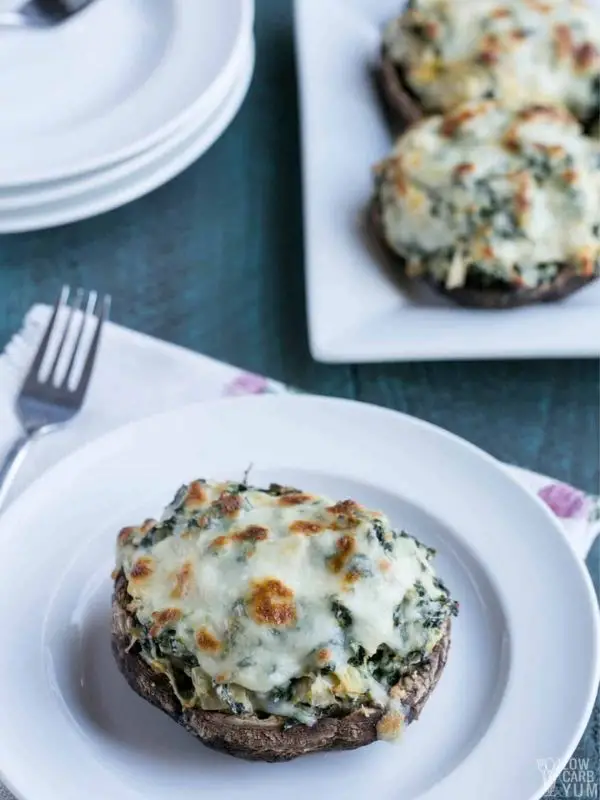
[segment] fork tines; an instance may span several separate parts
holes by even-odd
[[[109,317],[111,298],[108,294],[100,298],[96,291],[87,292],[80,288],[76,290],[70,303],[71,291],[68,286],[63,286],[49,322],[23,386],[24,392],[43,385],[51,385],[57,390],[69,393],[82,400],[91,376],[104,323]]]

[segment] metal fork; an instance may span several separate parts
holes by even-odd
[[[95,0],[30,0],[18,9],[0,12],[0,28],[34,28],[39,29],[52,28],[65,22],[91,4]]]
[[[76,291],[73,303],[69,306],[70,287],[64,286],[60,294],[45,332],[16,401],[16,411],[24,432],[8,451],[0,468],[0,508],[5,500],[9,487],[31,444],[35,439],[54,430],[72,419],[82,407],[96,358],[104,322],[109,316],[111,298],[106,294],[98,304],[98,294],[92,291],[87,294],[80,288]],[[94,336],[84,356],[84,335],[86,323],[91,320],[95,322]],[[42,373],[42,367],[56,340],[58,344],[49,371]],[[62,330],[60,323],[65,311],[69,314]]]

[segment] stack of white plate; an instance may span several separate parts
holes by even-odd
[[[150,192],[186,168],[213,144],[233,119],[249,88],[254,66],[253,32],[254,0],[98,0],[63,25],[46,31],[0,31],[0,234],[50,227],[81,219],[112,209]]]

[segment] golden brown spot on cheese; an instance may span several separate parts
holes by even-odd
[[[322,532],[326,527],[321,523],[305,520],[296,520],[290,524],[289,528],[292,533],[296,533],[310,535],[316,534]]]
[[[354,584],[358,582],[362,577],[359,571],[354,569],[350,569],[344,576],[344,583],[349,586]]]
[[[138,530],[139,529],[131,525],[126,527],[122,528],[118,535],[118,544],[122,546],[126,545]]]
[[[339,538],[336,543],[336,553],[328,559],[328,565],[330,570],[337,574],[343,570],[356,549],[356,539],[352,536],[346,535]]]
[[[173,599],[185,597],[189,591],[191,587],[193,575],[193,567],[192,563],[188,561],[183,564],[180,570],[176,572],[174,577],[175,585],[170,595]]]
[[[401,196],[405,196],[408,188],[408,184],[403,167],[403,160],[401,156],[399,156],[392,162],[393,177],[394,185],[400,197]]]
[[[478,104],[473,104],[456,112],[450,114],[446,116],[441,127],[441,134],[449,138],[453,136],[464,126],[474,119],[484,114],[489,110],[490,103],[480,103]]]
[[[510,38],[514,41],[520,42],[528,38],[530,34],[524,29],[521,28],[513,30],[510,34]]]
[[[201,627],[196,633],[195,639],[199,649],[203,651],[215,654],[220,652],[222,645],[218,638],[205,627]]]
[[[552,5],[541,0],[525,0],[525,3],[531,8],[543,14],[549,14],[552,10]]]
[[[229,541],[227,536],[221,535],[214,539],[211,543],[210,547],[217,549],[221,548],[227,545]]]
[[[255,542],[262,541],[268,538],[268,529],[264,527],[256,525],[251,525],[243,530],[232,535],[233,540],[240,542]]]
[[[507,131],[502,141],[503,146],[510,152],[515,153],[519,151],[521,146],[519,138],[517,132],[513,127]]]
[[[526,122],[539,119],[547,119],[551,121],[560,121],[569,123],[573,121],[572,115],[564,109],[554,106],[539,104],[535,104],[522,109],[518,114],[518,118]]]
[[[498,37],[493,34],[488,34],[482,38],[480,52],[478,57],[478,61],[483,64],[488,65],[496,64],[499,61],[501,53],[501,46]]]
[[[517,218],[520,224],[524,222],[531,208],[531,195],[530,197],[531,182],[530,175],[524,171],[516,174],[513,180],[515,184],[515,210]]]
[[[571,58],[573,50],[573,39],[572,32],[569,26],[565,24],[560,24],[555,26],[554,31],[554,39],[556,55],[559,61],[563,61]]]
[[[404,719],[401,713],[395,710],[393,711],[388,711],[380,720],[377,724],[377,730],[378,738],[385,740],[392,740],[398,738],[404,727]]]
[[[227,492],[223,492],[217,502],[220,512],[225,516],[235,516],[242,506],[242,500],[238,494],[231,494]]]
[[[460,181],[465,177],[475,172],[476,168],[474,163],[468,162],[464,162],[459,164],[454,168],[453,172],[453,176],[455,180]]]
[[[345,516],[341,515],[335,521],[331,523],[330,528],[335,531],[345,531],[353,529],[358,527],[361,523],[360,519],[357,517],[349,516]]]
[[[295,623],[297,616],[293,590],[288,587],[278,579],[272,578],[252,582],[252,592],[249,599],[249,614],[259,624],[278,626],[287,626]]]
[[[580,272],[585,276],[590,276],[594,274],[596,270],[596,259],[598,255],[596,252],[596,255],[591,247],[584,247],[577,254],[577,260],[579,264]]]
[[[279,505],[288,506],[298,505],[304,503],[309,502],[313,499],[310,495],[299,493],[293,494],[287,494],[280,497],[278,501]]]
[[[551,159],[559,159],[563,158],[566,154],[565,148],[560,145],[548,145],[541,143],[535,143],[534,148],[541,152],[545,154]]]
[[[383,559],[378,562],[379,570],[384,573],[388,572],[391,568],[391,562],[385,559]]]
[[[322,648],[317,652],[316,657],[317,662],[318,666],[322,666],[326,665],[331,661],[332,657],[332,651],[327,648]]]
[[[359,509],[360,507],[354,500],[349,499],[342,501],[338,502],[334,505],[327,508],[327,511],[333,514],[337,514],[341,515],[350,514]]]
[[[480,53],[478,57],[478,62],[486,66],[490,66],[498,63],[499,59],[499,51],[495,50],[485,50]]]
[[[347,530],[360,526],[360,520],[356,513],[362,507],[353,500],[346,500],[337,503],[333,506],[326,508],[328,512],[337,516],[337,519],[329,526],[334,530]]]
[[[499,19],[506,18],[511,16],[511,12],[509,8],[505,7],[498,7],[491,12],[491,18],[495,19]]]
[[[199,481],[194,481],[188,486],[186,497],[184,503],[185,507],[190,508],[201,507],[207,502],[207,496],[204,485]]]
[[[156,637],[167,627],[181,619],[182,613],[180,609],[174,608],[168,608],[161,611],[153,612],[151,616],[154,622],[149,631],[150,637]]]
[[[578,69],[585,72],[600,63],[600,53],[596,47],[590,42],[586,42],[577,48],[575,52],[575,63]]]
[[[132,567],[130,574],[130,580],[136,583],[142,582],[148,578],[153,574],[155,566],[152,558],[148,556],[140,556],[135,562]]]
[[[578,179],[578,174],[576,170],[572,169],[566,169],[562,174],[563,179],[568,185],[572,185],[576,183]]]
[[[218,673],[215,677],[215,681],[218,683],[225,683],[229,681],[229,674],[227,673]]]

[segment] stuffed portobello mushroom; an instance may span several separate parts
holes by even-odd
[[[392,528],[386,517],[351,500],[340,502],[276,485],[264,490],[237,483],[218,483],[199,480],[181,488],[159,521],[123,529],[118,537],[113,604],[112,648],[119,667],[133,690],[171,716],[206,745],[249,760],[282,761],[315,751],[357,748],[378,739],[397,740],[405,726],[418,716],[444,670],[450,642],[450,622],[459,607],[431,566],[434,552],[403,531]]]
[[[422,280],[460,304],[479,307],[503,308],[563,298],[598,277],[600,270],[600,142],[582,134],[579,123],[565,110],[556,107],[532,106],[513,111],[492,101],[467,103],[442,116],[433,116],[417,123],[399,138],[391,155],[375,168],[375,192],[369,218],[377,238],[388,248],[407,277]]]
[[[600,14],[587,0],[429,0],[412,0],[403,14],[389,23],[384,32],[382,48],[382,71],[383,85],[388,101],[410,123],[424,114],[448,111],[457,105],[472,100],[495,99],[513,108],[536,102],[567,107],[585,125],[592,124],[600,114]]]

